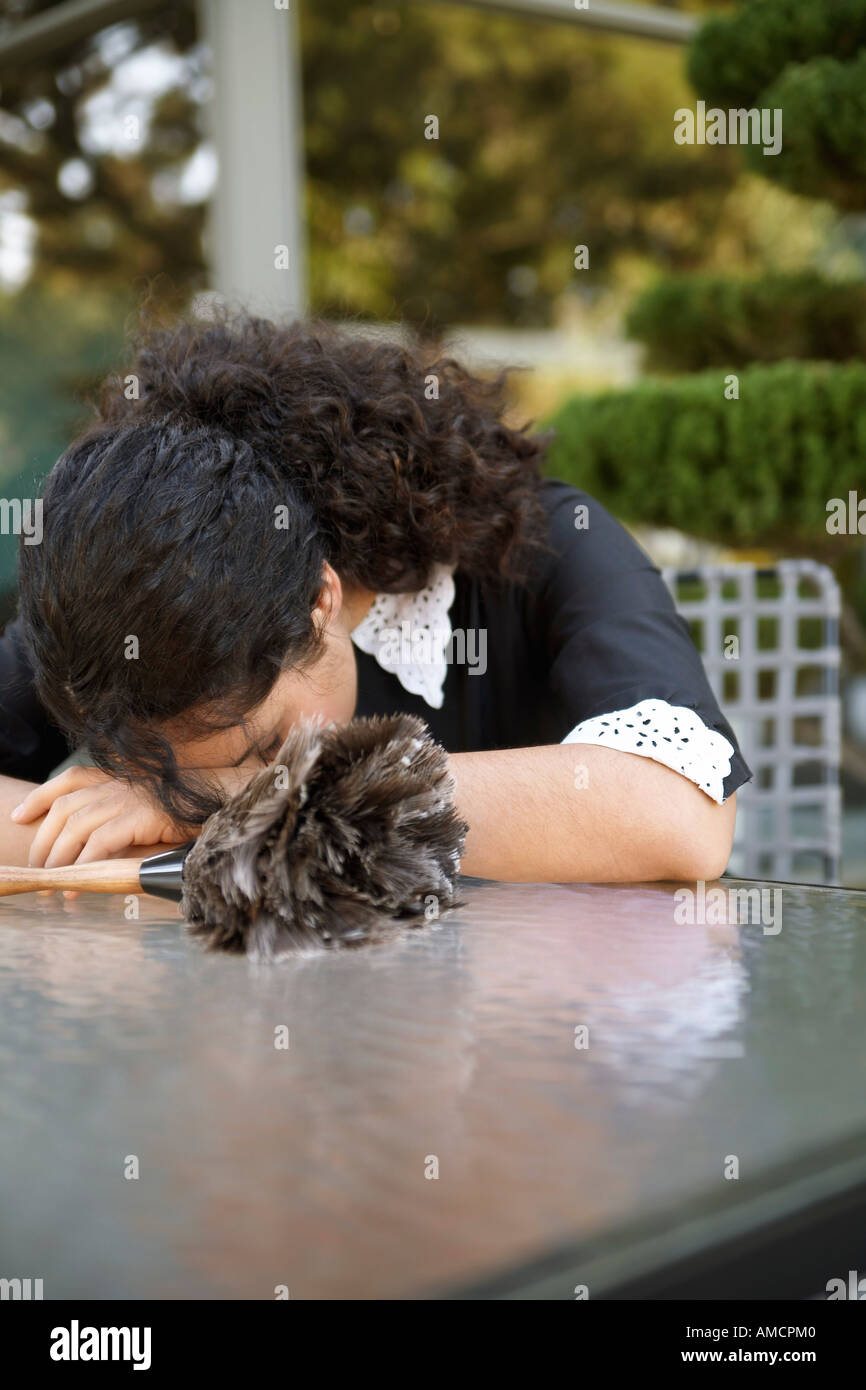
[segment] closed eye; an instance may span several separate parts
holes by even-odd
[[[264,764],[270,763],[275,757],[282,745],[282,738],[276,737],[267,748],[260,748],[257,750]]]
[[[271,762],[282,745],[283,740],[281,734],[277,733],[267,746],[260,744],[251,744],[246,750],[231,766],[240,767],[251,758],[258,758],[264,766]]]

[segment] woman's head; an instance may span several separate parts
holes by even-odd
[[[348,720],[355,705],[355,667],[349,635],[359,600],[376,591],[410,591],[424,585],[434,563],[452,563],[483,578],[516,574],[540,528],[537,483],[542,443],[502,423],[501,383],[479,382],[449,360],[432,360],[420,352],[351,338],[323,325],[277,326],[240,314],[217,322],[191,322],[146,332],[128,369],[103,387],[99,420],[60,458],[45,486],[43,544],[20,548],[20,608],[41,698],[56,721],[108,771],[147,780],[170,811],[185,819],[200,819],[214,807],[213,795],[183,769],[232,763],[252,744],[265,756],[302,714]]]

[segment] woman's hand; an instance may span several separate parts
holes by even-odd
[[[23,824],[45,817],[31,844],[29,858],[30,867],[62,867],[75,863],[82,864],[105,858],[133,846],[174,845],[194,837],[200,827],[178,826],[144,791],[94,768],[77,766],[70,768],[31,791],[10,815],[16,823]]]

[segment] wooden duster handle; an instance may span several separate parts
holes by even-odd
[[[141,859],[118,859],[50,869],[9,866],[0,866],[0,896],[47,890],[79,890],[110,894],[142,893],[139,875]]]

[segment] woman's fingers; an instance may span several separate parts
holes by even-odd
[[[10,814],[11,818],[20,824],[27,823],[47,813],[59,797],[87,788],[92,788],[102,782],[110,782],[114,779],[97,769],[88,767],[71,767],[32,790]]]
[[[150,854],[158,844],[181,842],[186,837],[143,791],[90,768],[73,768],[32,791],[17,809],[19,822],[42,817],[30,845],[29,862],[31,867],[59,868],[74,864],[85,864],[108,858],[135,845],[145,846]],[[65,897],[78,897],[76,890],[66,890]]]
[[[83,808],[71,815],[64,829],[57,838],[45,862],[45,868],[63,867],[78,862],[81,854],[92,845],[96,849],[91,858],[104,858],[128,841],[116,842],[116,833],[113,829],[118,823],[112,805]]]
[[[74,862],[78,864],[84,864],[108,858],[117,852],[133,845],[140,840],[142,828],[140,817],[133,811],[127,811],[108,820],[92,832]]]
[[[30,857],[31,866],[59,867],[73,863],[88,841],[89,837],[118,811],[117,800],[111,792],[96,797],[92,790],[86,789],[59,799],[51,809],[34,837]]]
[[[75,798],[73,804],[68,803],[65,797],[59,797],[48,806],[41,824],[37,829],[30,847],[28,863],[32,868],[45,867],[45,862],[57,838],[61,833],[72,810],[82,805],[90,804],[93,799],[93,792],[82,791],[75,793],[66,793],[71,798]]]

